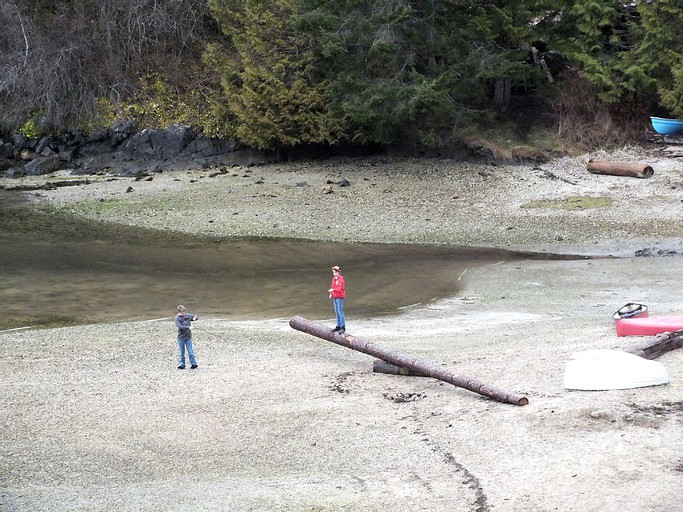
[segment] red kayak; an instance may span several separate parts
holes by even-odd
[[[623,318],[616,321],[617,336],[653,336],[665,332],[673,332],[679,330],[683,330],[683,316],[641,317],[631,318]]]

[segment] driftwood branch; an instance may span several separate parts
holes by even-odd
[[[62,187],[85,185],[92,183],[89,179],[79,179],[75,180],[57,181],[43,183],[38,185],[26,185],[6,186],[0,185],[0,188],[8,191],[23,191],[46,190],[53,190]]]
[[[552,74],[546,62],[544,57],[540,57],[539,51],[536,47],[532,47],[531,49],[534,62],[535,65],[541,67],[545,73],[547,79],[549,83],[553,83],[554,81]]]
[[[590,159],[587,165],[587,169],[590,173],[597,174],[604,174],[642,178],[651,178],[654,174],[654,170],[650,165],[638,163],[618,162],[610,162]]]
[[[351,335],[334,332],[327,327],[298,316],[291,318],[289,323],[292,328],[334,343],[378,358],[393,365],[411,370],[420,374],[440,380],[502,402],[521,406],[528,404],[528,399],[522,395],[507,392],[484,383],[475,379],[452,373],[439,366],[424,362],[414,357],[402,354],[382,347],[371,342],[365,341]]]
[[[655,359],[663,354],[677,349],[683,347],[683,330],[679,330],[672,333],[666,333],[656,336],[654,339],[639,345],[625,349],[625,351],[650,360]]]
[[[26,30],[19,6],[17,5],[16,1],[13,1],[13,4],[16,10],[24,41],[25,48],[23,60],[23,67],[27,66],[29,55],[29,42]]]
[[[672,146],[662,149],[663,152],[668,153],[668,156],[673,157],[683,157],[683,148],[682,148],[678,146]]]

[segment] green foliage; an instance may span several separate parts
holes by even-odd
[[[141,126],[165,127],[179,123],[197,126],[209,134],[235,137],[246,145],[264,149],[309,144],[403,144],[438,147],[451,144],[468,125],[501,108],[497,85],[509,84],[513,91],[560,99],[559,134],[564,126],[586,126],[584,113],[579,124],[568,123],[567,111],[585,111],[569,104],[585,98],[570,95],[578,80],[591,95],[584,104],[593,106],[595,125],[604,123],[603,113],[636,106],[683,116],[683,5],[679,0],[624,2],[620,0],[448,0],[194,0],[150,2],[146,0],[27,1],[10,3],[0,14],[7,33],[0,36],[0,126],[34,136],[43,131],[77,127],[86,131],[107,125],[120,116],[134,117]],[[556,73],[552,85],[531,59],[531,48],[559,53],[567,59],[566,79]]]
[[[660,86],[659,90],[662,104],[664,107],[668,108],[671,113],[678,118],[683,118],[683,66],[679,66],[671,70],[672,79],[670,83]]]
[[[449,144],[459,127],[489,103],[488,93],[491,82],[501,77],[509,78],[514,85],[532,86],[538,79],[538,72],[524,60],[529,56],[521,45],[529,38],[528,13],[513,2],[488,2],[476,4],[463,0],[444,3],[427,1],[408,2],[387,0],[268,0],[210,0],[211,11],[228,40],[221,45],[210,45],[204,56],[204,63],[220,70],[225,93],[224,106],[214,109],[214,114],[227,120],[227,131],[249,145],[266,148],[306,143],[409,144],[420,146],[441,146]]]
[[[38,116],[34,115],[24,123],[19,129],[19,133],[27,137],[31,138],[35,138],[41,136],[41,132],[38,127],[37,118]]]
[[[640,71],[632,66],[629,53],[633,46],[637,23],[633,6],[618,0],[581,0],[569,3],[564,1],[540,0],[538,4],[540,11],[545,13],[537,27],[539,38],[569,58],[581,75],[596,87],[597,94],[604,102],[616,102],[630,97],[637,92],[636,84]]]
[[[220,131],[216,123],[216,118],[211,115],[211,103],[213,99],[214,91],[204,83],[193,83],[194,87],[188,87],[181,89],[172,87],[163,76],[157,73],[150,73],[140,79],[140,87],[136,95],[120,105],[120,115],[138,121],[139,125],[163,129],[173,125],[180,124],[196,126],[202,128],[206,134],[216,134]],[[111,114],[115,112],[110,109]]]
[[[683,4],[677,0],[659,0],[655,2],[638,2],[638,11],[641,17],[641,39],[634,51],[634,60],[643,74],[640,81],[646,86],[651,86],[656,92],[663,107],[671,112],[674,116],[683,117],[683,55],[680,50],[683,46]]]
[[[261,149],[310,143],[335,143],[338,139],[338,121],[329,115],[325,97],[325,82],[317,79],[316,70],[311,64],[311,42],[295,30],[297,6],[294,0],[241,1],[211,0],[210,7],[228,39],[226,53],[234,52],[227,58],[223,58],[217,45],[212,46],[205,56],[205,62],[219,63],[225,92],[225,111],[227,115],[227,132],[233,134],[246,144]]]
[[[116,106],[107,98],[101,97],[96,99],[96,105],[91,115],[82,120],[78,126],[79,131],[83,133],[91,133],[92,131],[102,129],[110,126],[116,120]]]
[[[676,0],[659,0],[655,2],[641,2],[629,3],[616,0],[582,0],[570,3],[562,1],[540,0],[537,6],[546,14],[537,26],[539,38],[568,57],[581,76],[593,84],[599,99],[607,103],[633,102],[649,105],[656,109],[657,99],[662,106],[678,116],[683,116],[683,89],[680,84],[680,72],[683,68],[683,58],[679,49],[683,46],[683,5]]]
[[[399,2],[370,2],[338,1],[309,9],[302,17],[301,29],[306,31],[312,41],[324,41],[323,46],[314,45],[315,64],[327,85],[326,94],[331,114],[345,123],[345,138],[355,143],[438,145],[444,142],[445,121],[453,118],[458,108],[457,102],[449,93],[460,81],[448,68],[447,39],[438,24],[447,22],[447,17],[433,18],[434,24],[427,23],[426,18],[437,16],[435,10],[425,3],[417,13],[410,4]]]

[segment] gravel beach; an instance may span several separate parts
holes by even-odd
[[[163,173],[143,179],[95,177],[90,184],[31,192],[34,203],[90,219],[215,237],[256,236],[338,241],[480,246],[601,257],[565,260],[500,261],[468,270],[464,290],[456,296],[408,308],[397,315],[348,319],[348,333],[528,398],[528,406],[507,405],[433,379],[372,373],[373,358],[290,329],[287,318],[241,321],[218,317],[199,319],[194,332],[199,369],[175,370],[175,328],[169,319],[0,332],[0,360],[5,368],[0,390],[0,511],[76,510],[380,511],[609,511],[630,512],[683,510],[683,351],[671,351],[658,359],[671,375],[669,386],[594,392],[567,391],[563,386],[564,367],[573,352],[591,349],[625,349],[651,338],[617,338],[611,313],[628,301],[649,304],[651,315],[683,315],[683,298],[677,288],[681,279],[683,164],[658,152],[629,148],[619,152],[564,158],[537,165],[491,165],[384,157]],[[587,158],[650,163],[656,174],[647,180],[586,172]],[[0,181],[6,187],[70,178],[65,175]]]

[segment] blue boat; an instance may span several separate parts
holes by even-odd
[[[651,121],[653,127],[656,132],[665,135],[670,135],[678,133],[683,131],[683,121],[676,119],[671,119],[656,117],[650,117]]]

